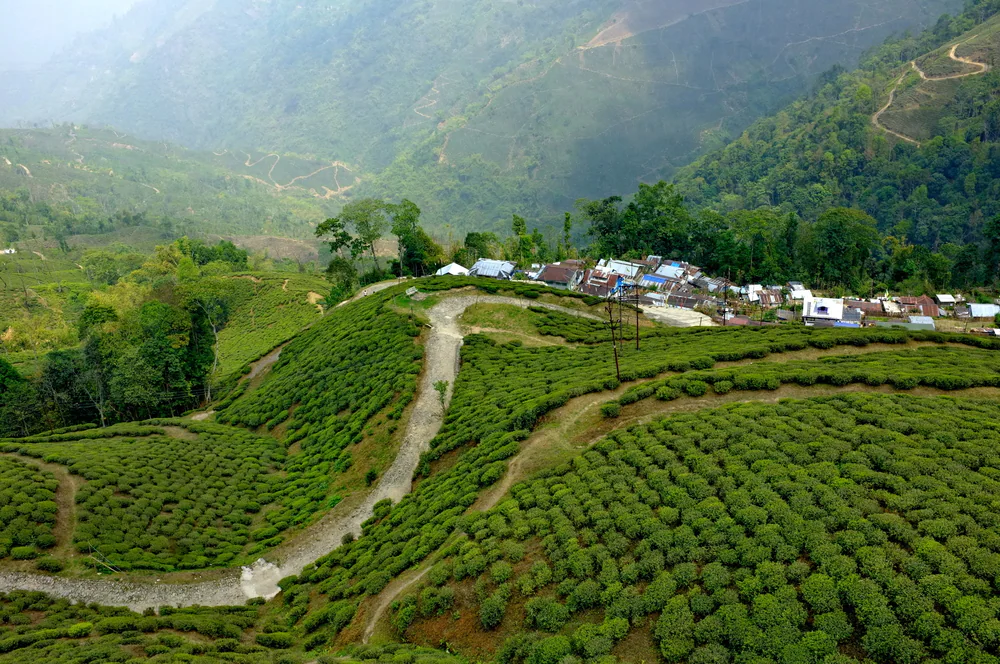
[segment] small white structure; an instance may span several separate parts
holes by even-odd
[[[939,305],[944,306],[948,306],[955,305],[957,302],[956,298],[950,294],[936,294],[935,299]]]
[[[16,249],[12,247],[0,250],[0,254],[7,255],[12,255],[17,253]]]
[[[807,289],[792,289],[790,295],[791,300],[805,300],[814,298],[811,291]]]
[[[806,325],[811,325],[817,322],[822,321],[838,322],[842,320],[844,315],[844,306],[843,299],[837,298],[814,298],[810,297],[803,300],[803,308],[802,319]]]
[[[971,303],[967,306],[969,307],[970,317],[974,319],[990,319],[995,317],[1000,311],[1000,306],[993,304],[983,304]]]
[[[603,260],[599,262],[597,268],[611,274],[624,277],[631,280],[635,279],[639,273],[643,270],[644,266],[626,261],[615,260],[613,259],[605,261]]]
[[[469,270],[456,263],[451,263],[438,270],[435,274],[437,276],[466,276],[469,274]]]

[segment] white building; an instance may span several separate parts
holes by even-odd
[[[820,321],[838,322],[842,320],[844,315],[844,303],[842,298],[814,298],[810,297],[803,300],[803,306],[802,319],[806,325],[811,325]]]
[[[515,268],[515,264],[510,262],[498,260],[486,259],[479,259],[468,272],[470,276],[490,278],[506,280],[512,280]]]
[[[451,263],[438,270],[435,274],[437,276],[465,276],[469,274],[469,270],[456,263]]]
[[[8,255],[12,255],[17,253],[15,248],[8,248],[6,249],[0,250],[0,254]]]
[[[624,277],[633,281],[645,266],[625,261],[613,260],[601,260],[597,266],[598,270],[615,275]]]

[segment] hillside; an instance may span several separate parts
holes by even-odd
[[[606,195],[670,173],[804,91],[819,73],[837,63],[851,67],[860,53],[891,34],[930,25],[941,12],[959,8],[954,0],[920,2],[836,0],[817,8],[792,0],[774,2],[602,0],[544,3],[439,2],[403,3],[326,1],[306,6],[289,1],[218,0],[210,4],[175,0],[142,3],[115,26],[82,39],[38,72],[6,77],[2,122],[65,120],[115,126],[132,134],[208,150],[305,155],[319,167],[341,162],[363,181],[359,191],[392,198],[409,197],[427,211],[431,227],[491,228],[512,209],[551,222],[578,197]],[[293,169],[279,184],[310,171]]]
[[[382,290],[337,308],[286,346],[276,364],[207,414],[4,440],[0,470],[23,505],[0,563],[0,661],[18,661],[39,651],[53,663],[77,657],[262,663],[360,660],[558,662],[569,656],[606,661],[722,662],[753,657],[785,662],[995,661],[998,627],[995,608],[996,522],[992,515],[1000,345],[976,337],[886,329],[734,328],[669,329],[641,320],[641,351],[623,344],[619,385],[598,308],[567,295],[517,284],[433,277]],[[404,290],[415,284],[424,298],[410,301]],[[250,568],[225,570],[260,555]]]
[[[80,219],[75,222],[80,228],[64,228],[63,235],[96,234],[112,230],[106,219],[123,212],[146,217],[147,223],[169,236],[212,234],[231,236],[277,235],[292,238],[311,238],[313,228],[341,205],[342,198],[356,183],[349,166],[291,156],[221,152],[196,152],[165,143],[147,141],[113,130],[64,125],[49,129],[0,130],[0,191],[26,192],[31,201],[48,203],[52,208],[63,208]]]
[[[989,273],[976,272],[976,244],[991,252],[994,232],[986,221],[1000,213],[995,185],[997,92],[1000,82],[993,67],[999,42],[1000,21],[991,2],[920,35],[888,42],[865,59],[857,71],[828,76],[812,94],[771,117],[758,121],[732,144],[704,157],[678,174],[675,182],[689,203],[724,210],[770,208],[777,214],[793,212],[810,222],[831,206],[858,207],[875,218],[882,233],[945,254],[954,264],[956,282],[973,283],[989,278]]]

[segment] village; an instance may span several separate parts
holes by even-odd
[[[725,278],[711,276],[687,262],[651,255],[639,260],[602,259],[597,262],[575,259],[546,264],[533,264],[524,269],[507,260],[479,259],[469,268],[453,263],[438,270],[437,275],[468,276],[517,281],[537,282],[556,289],[572,291],[605,299],[623,299],[635,304],[654,319],[663,311],[691,312],[692,316],[669,319],[684,325],[762,326],[798,321],[807,326],[857,328],[869,326],[898,327],[914,330],[936,330],[942,328],[1000,337],[996,323],[1000,310],[998,302],[970,302],[961,294],[946,293],[915,296],[885,294],[874,298],[821,296],[801,282],[791,281],[781,285],[737,284]]]

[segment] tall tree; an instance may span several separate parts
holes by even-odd
[[[374,244],[383,236],[389,225],[386,215],[386,204],[381,199],[365,198],[347,204],[338,216],[327,220],[317,227],[316,233],[318,237],[330,236],[331,250],[335,253],[349,246],[353,259],[368,250],[371,254],[376,270],[381,271]],[[354,228],[355,238],[350,236],[347,228]]]

